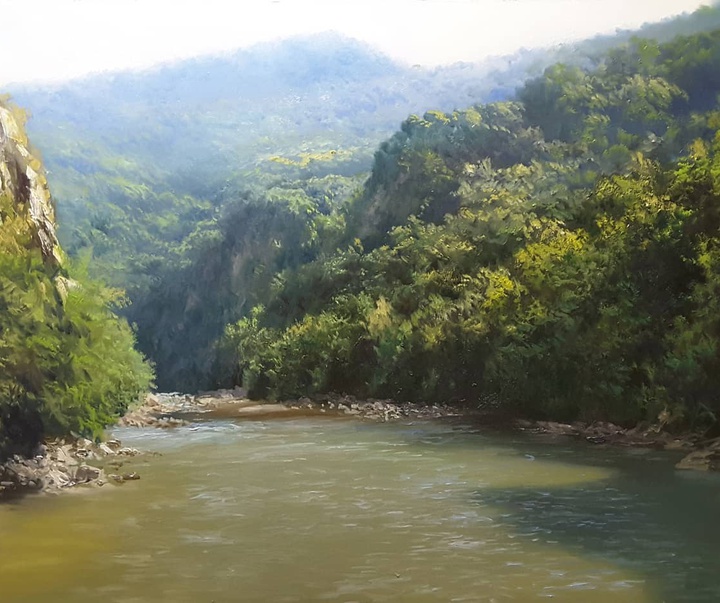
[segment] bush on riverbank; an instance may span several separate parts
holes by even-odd
[[[12,454],[30,455],[44,435],[60,435],[72,432],[95,437],[148,388],[152,379],[151,369],[134,348],[134,336],[129,326],[112,312],[111,307],[120,300],[119,294],[83,277],[80,270],[69,279],[57,274],[58,269],[48,265],[32,242],[31,234],[21,216],[17,215],[11,198],[0,195],[0,357],[0,460]]]

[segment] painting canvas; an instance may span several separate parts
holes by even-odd
[[[248,0],[59,0],[31,3],[0,0],[0,579],[3,601],[466,601],[535,600],[716,601],[720,594],[716,480],[711,472],[720,468],[720,154],[720,4],[703,0]]]

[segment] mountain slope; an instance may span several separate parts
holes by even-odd
[[[693,84],[711,79],[713,57],[681,67],[682,47],[662,49],[675,55],[656,62],[656,44],[633,44],[630,49],[605,54],[603,50],[633,35],[624,33],[575,46],[541,51],[524,51],[511,58],[428,70],[397,65],[360,44],[333,35],[257,47],[223,57],[204,58],[143,72],[92,77],[56,89],[16,90],[34,111],[39,143],[44,147],[67,228],[59,234],[73,254],[86,247],[94,249],[96,274],[128,289],[134,306],[125,312],[138,324],[143,348],[157,361],[163,387],[191,388],[209,380],[212,346],[225,325],[250,314],[253,305],[266,305],[265,327],[278,329],[319,312],[348,287],[364,282],[349,269],[365,271],[394,239],[393,228],[407,229],[418,223],[441,229],[446,215],[462,212],[468,186],[480,198],[489,193],[482,185],[469,186],[465,172],[489,174],[498,169],[523,191],[542,172],[559,191],[589,189],[601,174],[625,170],[639,152],[661,161],[672,161],[693,136],[708,137],[714,123],[706,112],[693,121],[692,114],[712,108],[712,93],[703,107],[686,103]],[[718,20],[719,9],[713,8],[648,28],[663,39],[682,29],[702,30]],[[519,102],[494,103],[461,111],[448,111],[485,100],[507,100],[530,74],[538,74],[559,55],[566,63],[522,90]],[[402,271],[406,305],[412,309],[411,277]],[[372,167],[371,179],[363,190],[353,191],[364,171]],[[516,233],[489,234],[492,249]],[[423,115],[405,120],[399,133],[387,140],[399,121],[415,110]],[[538,163],[553,166],[518,175]]]
[[[31,111],[30,133],[43,154],[59,209],[61,242],[71,255],[89,246],[97,259],[94,272],[116,285],[129,288],[144,287],[158,258],[175,257],[198,223],[215,218],[217,208],[233,202],[234,190],[274,186],[283,180],[335,174],[350,177],[369,170],[375,149],[410,114],[433,110],[447,111],[481,102],[509,99],[525,80],[558,60],[591,67],[599,53],[633,35],[627,31],[576,45],[520,52],[510,57],[497,57],[478,64],[458,64],[429,69],[398,64],[361,43],[331,33],[264,44],[226,55],[188,60],[144,71],[96,75],[62,85],[10,87],[16,100]],[[662,39],[680,31],[701,31],[719,21],[720,10],[712,8],[642,29]]]
[[[216,348],[218,377],[227,384],[241,383],[255,395],[284,397],[339,390],[364,396],[433,401],[495,402],[522,414],[558,419],[610,420],[630,424],[659,415],[677,424],[699,428],[715,424],[720,413],[720,342],[717,303],[720,279],[720,104],[720,80],[712,76],[720,62],[720,30],[659,43],[641,39],[607,54],[595,69],[587,71],[560,63],[525,85],[515,102],[496,103],[451,113],[430,112],[409,118],[395,136],[381,146],[365,189],[344,208],[347,248],[321,253],[314,261],[281,271],[261,302],[227,330]],[[194,308],[202,313],[202,297]]]
[[[478,64],[459,64],[430,69],[397,64],[363,44],[331,33],[260,45],[226,55],[178,62],[142,72],[124,72],[92,76],[57,86],[15,86],[10,89],[17,102],[31,111],[30,132],[37,146],[43,151],[51,185],[59,204],[61,241],[71,254],[86,246],[94,247],[99,273],[122,287],[134,282],[137,269],[127,265],[129,257],[142,267],[154,257],[165,257],[193,231],[193,223],[213,217],[215,208],[232,200],[221,191],[241,179],[243,189],[258,181],[263,189],[268,183],[259,173],[271,172],[276,180],[289,176],[285,160],[306,162],[301,173],[291,168],[290,178],[334,174],[349,176],[369,170],[375,149],[410,114],[433,110],[448,111],[477,103],[509,99],[523,82],[556,61],[592,66],[598,54],[639,32],[623,32],[575,45],[519,52],[513,56],[492,58]],[[720,11],[715,7],[640,29],[660,41],[681,33],[704,31],[720,23]]]

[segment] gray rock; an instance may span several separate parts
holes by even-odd
[[[687,470],[714,471],[720,470],[720,450],[711,448],[693,451],[676,464],[676,469]]]
[[[97,447],[98,452],[106,456],[111,456],[115,454],[115,452],[109,445],[105,443],[100,443]]]
[[[117,450],[117,454],[123,456],[135,456],[139,454],[141,453],[136,449],[127,447],[124,447]]]
[[[95,467],[83,464],[78,467],[75,473],[74,480],[77,483],[87,483],[96,480],[100,478],[102,474],[101,470]]]
[[[62,463],[68,466],[74,466],[79,464],[77,460],[74,456],[72,446],[67,444],[58,448],[55,453],[55,457],[58,463]]]

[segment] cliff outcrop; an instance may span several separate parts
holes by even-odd
[[[40,160],[31,149],[24,128],[25,117],[23,112],[0,99],[0,195],[7,195],[14,204],[15,213],[23,218],[28,231],[17,235],[29,234],[33,242],[41,251],[46,263],[57,266],[62,262],[60,249],[55,230],[55,215],[54,208]]]

